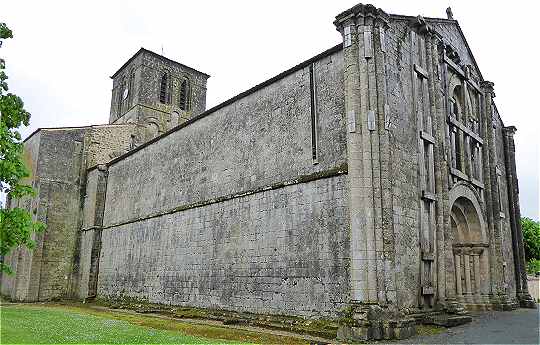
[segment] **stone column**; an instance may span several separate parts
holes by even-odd
[[[507,181],[509,213],[512,237],[512,243],[515,273],[516,287],[516,293],[521,307],[532,308],[536,308],[536,304],[530,295],[528,289],[523,238],[520,219],[519,190],[515,160],[515,152],[514,135],[517,129],[513,126],[503,127],[504,150]]]
[[[485,296],[489,295],[491,291],[490,277],[490,273],[489,256],[488,257],[489,252],[486,247],[482,247],[479,249],[480,253],[479,257],[480,273],[480,293]]]
[[[380,186],[379,203],[380,207],[378,227],[378,235],[377,256],[380,258],[378,262],[379,282],[380,289],[379,296],[379,303],[397,303],[395,276],[395,260],[393,194],[393,164],[390,132],[392,128],[389,120],[391,115],[388,100],[387,77],[387,55],[386,43],[388,23],[386,16],[379,16],[374,19],[372,35],[373,47],[373,59],[374,69],[370,74],[375,76],[374,80],[376,85],[376,98],[372,107],[376,110],[376,128],[379,144],[378,156],[379,164]]]
[[[441,184],[442,188],[440,196],[441,200],[439,209],[442,209],[444,219],[442,224],[443,240],[439,257],[440,262],[439,267],[439,272],[443,266],[445,286],[441,287],[445,289],[445,298],[444,303],[447,310],[452,310],[461,309],[457,305],[455,287],[458,284],[456,280],[456,265],[452,245],[452,238],[451,219],[450,214],[452,205],[450,205],[449,195],[449,191],[452,186],[451,176],[448,171],[448,166],[452,167],[456,159],[455,151],[452,149],[455,145],[456,139],[455,133],[449,130],[447,123],[447,117],[450,116],[452,111],[450,102],[448,73],[448,65],[443,61],[447,54],[445,41],[439,40],[438,46],[439,52],[439,63],[441,66],[441,81],[442,93],[441,98],[443,115],[442,113],[438,119],[439,128],[438,135],[440,142],[446,145],[440,145],[438,150],[441,158],[438,169],[441,174]]]
[[[358,37],[356,27],[356,19],[353,13],[343,18],[336,25],[343,35],[344,43],[343,53],[345,62],[344,66],[345,107],[347,126],[347,150],[349,197],[349,212],[351,236],[350,295],[352,302],[369,301],[368,286],[366,235],[367,218],[371,218],[371,210],[364,210],[364,202],[363,155],[363,151],[360,118],[360,96],[358,52]]]
[[[455,272],[456,282],[456,291],[457,297],[461,297],[463,293],[462,289],[461,274],[461,252],[457,252],[455,253],[454,254]]]
[[[430,91],[433,100],[434,131],[433,135],[436,142],[434,146],[435,180],[435,191],[437,199],[436,216],[436,248],[437,292],[438,304],[445,303],[447,296],[446,268],[447,256],[445,245],[446,236],[451,230],[449,208],[450,210],[449,199],[448,166],[451,165],[447,160],[450,143],[449,136],[446,132],[446,117],[444,91],[445,93],[444,76],[445,70],[440,68],[440,58],[438,48],[442,41],[441,37],[434,32],[430,37],[431,62],[428,66],[428,70],[430,74]]]
[[[491,146],[493,139],[492,108],[492,98],[494,94],[493,83],[488,81],[482,81],[481,86],[484,95],[483,99],[482,116],[482,131],[484,142],[484,146],[482,152],[483,170],[486,208],[488,231],[489,253],[490,289],[490,294],[496,293],[498,288],[502,282],[502,278],[500,274],[502,271],[502,260],[498,260],[497,250],[496,252],[494,237],[499,221],[499,204],[493,205],[493,201],[496,196],[496,172],[493,163],[494,153]]]
[[[465,281],[466,291],[468,295],[472,293],[471,277],[470,258],[470,253],[468,249],[464,252],[463,258],[464,262]]]
[[[473,258],[473,264],[475,283],[473,292],[477,295],[480,291],[480,261],[479,259],[480,253],[476,252],[471,253],[471,254]]]
[[[335,23],[337,29],[343,34],[345,67],[344,73],[345,95],[345,109],[347,121],[347,147],[349,194],[349,207],[351,227],[351,299],[355,302],[373,304],[385,301],[383,280],[378,273],[384,270],[383,264],[379,264],[383,252],[382,241],[383,214],[384,206],[381,202],[383,195],[382,184],[389,185],[388,176],[381,176],[382,164],[388,164],[388,144],[386,139],[382,140],[386,150],[381,160],[380,146],[381,138],[378,134],[383,123],[377,120],[384,111],[385,98],[384,83],[384,72],[380,65],[385,60],[380,52],[382,45],[374,43],[374,32],[379,30],[387,20],[387,15],[381,10],[369,5],[359,5],[337,16]],[[388,200],[389,187],[385,187],[384,196]]]
[[[379,196],[378,190],[380,187],[376,170],[379,162],[372,156],[378,149],[378,138],[371,133],[375,128],[375,110],[373,106],[372,93],[376,89],[371,73],[372,64],[369,60],[373,58],[372,30],[373,18],[363,11],[357,13],[356,19],[358,39],[359,90],[360,102],[359,125],[362,144],[362,173],[363,177],[362,190],[365,224],[364,231],[366,235],[366,260],[364,264],[367,268],[367,288],[365,302],[370,303],[378,303],[377,247],[378,229],[378,221],[375,198]]]

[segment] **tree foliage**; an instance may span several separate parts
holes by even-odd
[[[23,161],[23,154],[24,146],[17,128],[22,125],[29,126],[30,114],[24,108],[24,104],[20,97],[8,92],[7,76],[5,72],[5,60],[0,57],[0,192],[7,194],[8,199],[21,199],[35,196],[34,190],[23,181],[31,176]],[[4,257],[20,244],[32,249],[35,244],[32,238],[32,233],[44,231],[45,225],[34,221],[31,214],[26,210],[18,207],[9,209],[0,208],[0,256]],[[4,39],[13,38],[12,32],[4,23],[0,23],[0,48]],[[10,267],[0,261],[0,271],[11,273]]]
[[[535,221],[529,218],[523,217],[521,219],[521,224],[523,236],[525,252],[525,256],[527,261],[540,260],[540,222]]]

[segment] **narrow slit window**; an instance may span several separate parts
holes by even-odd
[[[462,155],[463,157],[462,151],[462,147],[461,143],[462,137],[461,133],[456,129],[455,134],[455,149],[456,165],[456,169],[463,171],[462,162]]]
[[[471,140],[470,144],[470,148],[471,166],[471,173],[472,177],[478,180],[479,179],[478,168],[478,158],[477,147],[477,143]]]
[[[504,217],[504,210],[503,193],[501,181],[502,177],[502,171],[500,170],[499,165],[496,165],[496,175],[497,193],[499,204],[499,210],[501,217]]]
[[[117,109],[118,117],[120,117],[122,113],[122,104],[124,91],[126,86],[125,83],[125,79],[123,76],[120,83],[120,88],[119,86],[117,97],[118,95],[117,102]]]
[[[189,84],[187,80],[183,80],[181,84],[180,90],[179,101],[179,106],[181,110],[188,110],[189,100]]]
[[[167,94],[168,82],[168,78],[167,74],[163,74],[162,79],[161,77],[160,90],[159,99],[161,103],[166,103],[167,101]]]
[[[451,164],[452,168],[457,168],[457,147],[455,127],[451,126],[448,126],[448,129],[450,136]]]
[[[128,86],[128,106],[131,106],[133,101],[133,91],[135,75],[135,72],[132,70],[130,74],[130,76]]]

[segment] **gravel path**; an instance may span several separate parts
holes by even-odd
[[[448,332],[430,336],[419,336],[405,340],[399,343],[414,344],[540,344],[539,335],[539,309],[516,309],[518,310],[503,312],[485,312],[476,314],[472,314],[473,318],[472,322],[467,324],[448,329]]]

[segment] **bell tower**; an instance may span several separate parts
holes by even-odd
[[[141,48],[116,72],[111,77],[113,84],[109,124],[136,123],[138,128],[135,140],[137,145],[144,143],[197,115],[205,111],[206,107],[206,86],[209,75],[155,53],[146,49]]]

